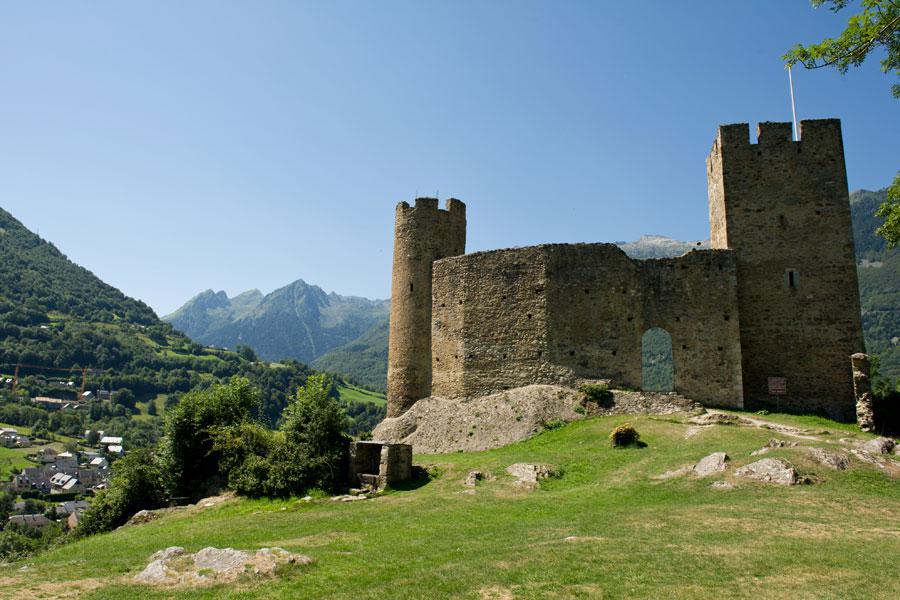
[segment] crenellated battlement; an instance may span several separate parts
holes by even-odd
[[[445,201],[445,205],[443,209],[439,208],[439,199],[431,197],[417,197],[412,206],[407,201],[402,201],[397,204],[396,209],[396,213],[407,215],[412,212],[421,213],[426,213],[430,215],[437,213],[451,214],[458,218],[465,218],[465,203],[455,198],[450,198]]]
[[[737,151],[753,149],[762,150],[766,148],[776,149],[788,147],[799,153],[804,148],[812,148],[820,150],[842,149],[841,125],[839,119],[818,119],[814,120],[804,120],[799,123],[800,140],[794,141],[791,122],[758,122],[755,143],[750,140],[749,123],[721,125],[711,151],[711,155],[717,155],[725,151]]]

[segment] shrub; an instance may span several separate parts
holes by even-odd
[[[214,448],[214,436],[216,431],[248,421],[253,410],[259,408],[259,395],[246,378],[233,377],[228,385],[214,385],[207,389],[191,391],[166,413],[165,424],[165,436],[161,445],[166,470],[172,477],[175,495],[197,497],[208,489],[220,475],[221,469],[219,463],[222,458],[222,452]]]
[[[613,392],[609,390],[607,385],[603,384],[584,384],[578,390],[585,394],[585,401],[595,403],[599,406],[607,407],[612,405],[614,401],[614,396]]]
[[[339,402],[331,395],[331,385],[324,375],[309,376],[306,386],[299,387],[296,396],[285,410],[280,432],[272,432],[254,423],[244,423],[216,429],[212,432],[213,450],[219,457],[219,466],[230,487],[241,494],[253,497],[265,496],[280,497],[304,494],[308,489],[318,488],[333,491],[343,486],[349,437],[343,432],[348,421]]]
[[[619,426],[614,429],[609,436],[612,446],[616,448],[635,446],[641,446],[642,442],[640,441],[638,432],[629,424],[626,423]]]
[[[130,452],[115,463],[114,473],[108,488],[98,493],[91,506],[85,513],[77,529],[77,535],[87,535],[111,530],[126,523],[129,518],[140,510],[161,508],[167,503],[166,482],[162,468],[156,456],[149,449],[138,449]]]

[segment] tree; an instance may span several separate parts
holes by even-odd
[[[806,46],[798,43],[782,57],[789,67],[799,63],[808,69],[833,67],[843,74],[851,67],[859,67],[873,51],[881,47],[887,52],[881,63],[882,72],[894,71],[900,77],[900,0],[860,0],[860,12],[851,16],[845,29],[837,38],[826,38],[819,43]],[[876,232],[885,238],[891,248],[900,242],[900,169],[896,176],[888,191],[888,198],[878,209],[877,215],[885,219],[883,224]],[[850,4],[850,0],[810,0],[815,9],[828,4],[833,12],[838,12]],[[892,95],[900,100],[900,84],[892,84]]]
[[[346,415],[339,403],[331,394],[332,386],[326,375],[317,374],[309,376],[305,386],[299,387],[295,400],[285,410],[281,429],[284,433],[287,444],[307,456],[310,469],[309,485],[326,489],[334,489],[339,486],[343,475],[349,438],[344,432],[348,424]]]
[[[236,345],[235,351],[240,357],[249,362],[257,362],[258,358],[254,350],[250,346],[246,345]]]
[[[183,396],[179,403],[166,413],[164,436],[161,448],[168,473],[173,477],[176,494],[197,497],[216,485],[215,479],[220,476],[220,466],[221,452],[214,448],[213,435],[218,429],[237,425],[250,419],[252,414],[259,407],[259,394],[246,378],[233,377],[228,385],[215,385],[206,389],[194,390]]]
[[[165,475],[157,458],[149,449],[140,449],[132,451],[115,463],[113,476],[110,482],[109,488],[98,493],[89,510],[85,512],[77,531],[78,535],[89,535],[113,529],[122,525],[139,510],[160,508],[166,505],[167,500]]]

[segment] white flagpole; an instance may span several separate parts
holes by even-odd
[[[793,82],[792,77],[792,67],[788,66],[790,90],[791,104],[793,121],[793,125],[794,137],[795,141],[800,141],[800,137],[797,122],[795,103]]]

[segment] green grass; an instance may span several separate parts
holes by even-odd
[[[735,480],[735,490],[714,490],[709,483],[731,475],[699,479],[685,477],[656,482],[650,477],[724,449],[733,459],[729,470],[757,459],[748,454],[779,434],[764,429],[727,426],[705,428],[697,435],[685,437],[688,426],[674,418],[629,415],[591,419],[549,431],[527,441],[491,451],[415,457],[415,464],[431,466],[435,479],[364,502],[336,503],[326,499],[307,504],[289,500],[234,500],[199,512],[177,513],[142,526],[128,527],[52,550],[26,561],[31,566],[23,574],[21,562],[0,569],[0,597],[27,588],[37,597],[82,591],[85,598],[430,598],[892,598],[900,595],[900,483],[860,462],[847,472],[832,471],[809,462],[803,452],[785,447],[768,455],[789,459],[801,472],[818,478],[817,484],[787,488]],[[314,557],[314,565],[289,570],[276,579],[194,590],[154,589],[129,583],[154,551],[176,544],[192,552],[209,545],[245,549],[278,546]],[[518,489],[503,470],[514,462],[548,463],[562,472],[532,493]],[[608,432],[625,421],[634,424],[647,448],[615,450],[608,446]],[[465,473],[474,468],[493,472],[498,478],[478,484],[476,495],[463,493]]]
[[[6,480],[9,473],[13,470],[20,473],[23,468],[31,466],[36,466],[36,464],[26,459],[26,455],[35,453],[40,448],[12,448],[0,447],[0,479]]]
[[[351,385],[344,385],[342,384],[337,386],[337,390],[342,400],[371,403],[382,406],[386,405],[385,395],[367,390]]]
[[[140,401],[135,403],[135,407],[139,410],[139,414],[133,415],[132,418],[140,420],[151,420],[163,416],[165,409],[165,403],[168,396],[167,394],[157,394],[155,397],[146,401]],[[156,418],[148,413],[148,408],[151,403],[156,405],[157,414]]]

